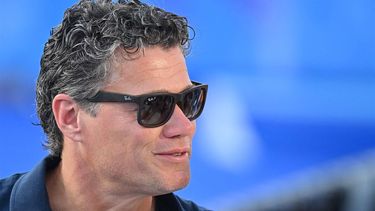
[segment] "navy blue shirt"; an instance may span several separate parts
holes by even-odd
[[[0,211],[51,211],[45,181],[47,171],[56,167],[60,161],[60,158],[46,157],[44,160],[28,173],[16,174],[7,178],[0,180]],[[203,211],[207,209],[201,207],[190,201],[181,198],[172,193],[159,196],[156,196],[156,210],[171,211]]]

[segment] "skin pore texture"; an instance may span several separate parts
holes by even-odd
[[[95,117],[91,116],[76,104],[68,95],[60,94],[53,99],[53,110],[56,121],[64,137],[64,146],[59,166],[47,174],[47,189],[52,210],[154,210],[153,196],[169,193],[181,189],[188,184],[190,177],[190,161],[192,142],[196,127],[195,122],[187,119],[178,106],[176,106],[173,115],[167,123],[159,127],[153,128],[144,128],[137,123],[137,106],[129,103],[100,103]],[[111,66],[113,73],[110,82],[101,90],[134,95],[164,91],[165,92],[178,93],[192,85],[187,70],[185,59],[179,47],[164,49],[157,47],[149,47],[140,51],[137,58],[130,60],[119,59],[122,51],[116,51],[116,60]],[[176,152],[185,152],[174,157]]]

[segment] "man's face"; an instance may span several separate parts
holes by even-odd
[[[101,103],[95,118],[85,113],[81,113],[80,118],[82,126],[82,134],[83,140],[79,149],[83,160],[93,176],[107,187],[116,187],[119,192],[130,192],[135,194],[156,195],[171,192],[184,187],[189,183],[190,171],[189,161],[193,136],[195,132],[195,121],[189,121],[177,105],[173,114],[167,123],[159,127],[153,128],[145,128],[137,123],[137,105],[127,103]],[[188,75],[184,57],[181,51],[178,47],[166,50],[156,47],[154,48],[146,48],[143,55],[134,60],[117,60],[111,68],[115,70],[110,83],[101,90],[133,95],[137,95],[161,91],[165,92],[178,93],[192,85]],[[186,151],[182,156],[175,152]],[[116,57],[121,58],[121,55]]]

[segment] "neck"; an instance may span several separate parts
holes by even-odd
[[[118,188],[112,188],[99,179],[91,172],[75,161],[80,160],[81,159],[67,156],[62,159],[57,168],[54,169],[47,173],[46,186],[52,210],[125,210],[154,210],[154,205],[155,203],[152,196],[129,193],[125,191],[118,191]]]

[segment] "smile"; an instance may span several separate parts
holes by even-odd
[[[188,152],[180,152],[178,153],[174,153],[173,156],[181,156],[185,154],[186,153]]]
[[[176,163],[181,162],[185,162],[189,160],[190,158],[190,151],[187,149],[177,149],[169,151],[154,153],[154,154],[156,157],[169,162],[173,162]]]

